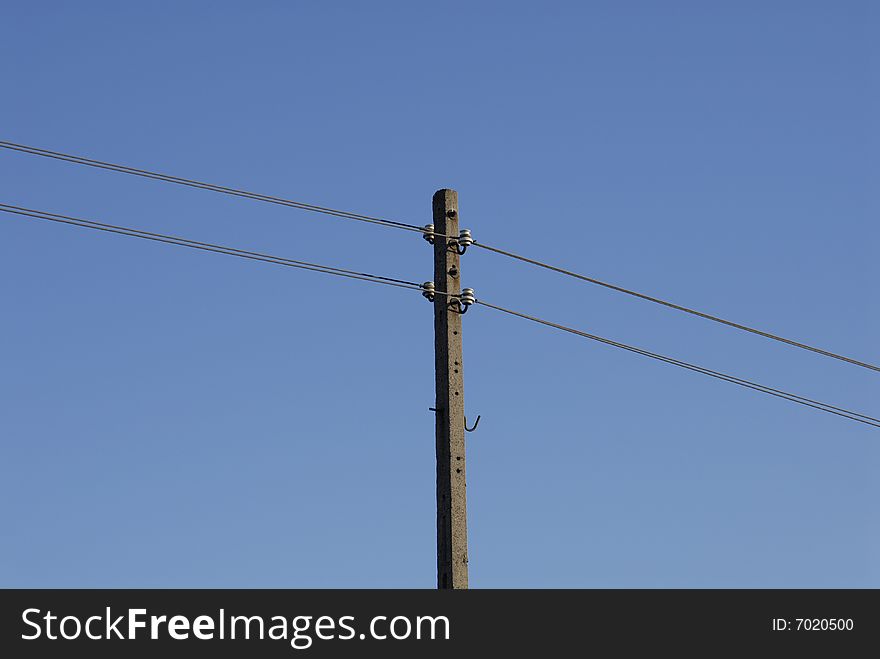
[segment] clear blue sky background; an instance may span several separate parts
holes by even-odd
[[[3,3],[1,138],[419,224],[429,221],[431,194],[443,186],[459,190],[462,224],[478,239],[866,360],[880,362],[878,303],[878,9],[872,2],[369,2],[16,2]],[[0,516],[0,586],[434,587],[435,560],[432,310],[414,293],[4,215],[0,220]],[[872,429],[477,307],[464,318],[467,410],[483,420],[468,442],[471,584],[476,587],[880,586],[880,432]],[[2,151],[0,201],[421,281],[431,277],[431,252],[420,236]],[[871,414],[880,413],[880,378],[872,373],[474,250],[464,258],[464,281],[483,299]]]

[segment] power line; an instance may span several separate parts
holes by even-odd
[[[172,236],[78,218],[46,212],[0,203],[0,211],[23,216],[108,232],[206,251],[214,252],[248,259],[319,272],[343,277],[414,290],[423,290],[418,283],[400,279],[380,276],[334,267],[280,257]]]
[[[709,320],[780,342],[868,369],[880,372],[880,366],[874,365],[822,349],[728,320],[642,293],[539,261],[475,241],[473,245],[477,247],[559,273],[613,290]]]
[[[221,193],[309,211],[352,220],[423,233],[423,227],[378,217],[360,214],[247,191],[166,174],[88,158],[0,140],[0,148],[3,148],[29,154],[152,179]]]
[[[567,332],[595,341],[696,372],[803,405],[875,427],[880,427],[880,419],[787,392],[754,382],[642,349],[539,318],[531,315],[511,310],[480,300],[475,300],[477,304],[540,324]]]
[[[138,176],[221,193],[324,214],[347,219],[381,225],[425,234],[424,227],[373,216],[365,215],[247,191],[127,166],[0,140],[0,148]],[[789,345],[871,370],[880,372],[880,366],[875,365],[748,326],[633,290],[629,289],[489,245],[474,240],[473,245],[480,248],[584,281],[686,313]],[[432,232],[433,237],[450,238],[443,234]]]
[[[123,235],[280,265],[413,290],[423,290],[419,284],[411,281],[381,276],[234,248],[126,227],[0,203],[0,211],[7,213]],[[771,395],[872,426],[880,427],[880,419],[811,399],[652,352],[509,309],[477,299],[476,303],[499,311],[631,352]],[[442,295],[443,291],[435,291]]]

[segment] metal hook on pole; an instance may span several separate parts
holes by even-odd
[[[479,424],[482,415],[478,415],[472,427],[468,427],[466,416],[465,419],[465,430],[468,432],[474,432]],[[428,407],[429,411],[437,412],[436,408],[432,407]]]

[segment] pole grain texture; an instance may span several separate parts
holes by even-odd
[[[442,189],[433,195],[433,219],[435,232],[449,237],[436,237],[434,241],[434,282],[438,294],[434,296],[436,408],[436,452],[438,589],[468,589],[467,518],[465,452],[465,423],[462,350],[462,317],[456,296],[461,292],[460,256],[453,238],[459,235],[458,195],[454,190]]]

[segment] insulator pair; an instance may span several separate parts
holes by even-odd
[[[475,242],[469,229],[461,229],[458,238],[450,241],[450,246],[454,246],[458,254],[463,255],[467,248]],[[433,244],[435,240],[434,224],[425,224],[422,233],[424,239],[429,243]]]
[[[464,288],[458,296],[450,301],[450,304],[457,307],[458,313],[465,313],[468,307],[476,303],[475,291],[471,288]],[[435,285],[433,281],[428,281],[421,284],[420,288],[424,297],[430,301],[434,300],[436,292]]]

